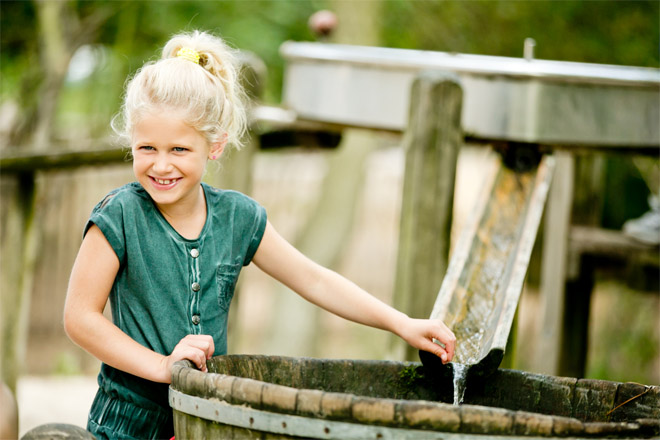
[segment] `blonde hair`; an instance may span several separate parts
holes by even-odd
[[[161,59],[155,62],[148,62],[128,81],[121,111],[113,121],[113,128],[125,140],[129,140],[135,125],[145,113],[164,107],[181,113],[184,121],[203,135],[210,145],[222,141],[226,132],[228,143],[240,148],[246,128],[245,94],[238,80],[239,70],[237,51],[231,48],[220,38],[204,32],[194,31],[176,35],[169,40],[163,49]],[[176,55],[182,47],[196,51],[199,55],[199,63]]]

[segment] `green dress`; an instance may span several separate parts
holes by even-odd
[[[218,189],[202,184],[207,206],[207,218],[200,236],[193,240],[182,237],[163,217],[148,194],[139,183],[135,182],[112,191],[95,207],[85,228],[85,234],[92,224],[98,225],[119,259],[120,266],[109,296],[114,324],[140,344],[160,354],[169,355],[180,340],[188,334],[204,334],[213,336],[216,355],[227,354],[227,315],[240,269],[250,263],[259,245],[266,226],[266,212],[258,203],[241,193]],[[168,403],[168,385],[149,381],[102,364],[98,378],[99,389],[89,414],[88,429],[98,437],[119,438],[169,438],[173,435],[172,412]]]

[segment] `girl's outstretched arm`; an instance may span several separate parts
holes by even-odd
[[[413,319],[382,302],[340,275],[319,265],[306,257],[280,236],[268,222],[260,245],[253,259],[254,263],[265,272],[295,291],[307,300],[335,314],[352,321],[388,331],[398,335],[411,345],[419,349],[433,353],[440,357],[444,363],[452,361],[456,339],[453,333],[440,320]],[[444,344],[445,348],[433,342],[433,338]]]
[[[74,342],[106,364],[132,374],[152,381],[170,383],[171,366],[176,360],[189,359],[202,370],[206,370],[206,360],[212,356],[214,350],[213,339],[207,335],[189,335],[182,339],[169,357],[159,354],[139,344],[123,332],[102,314],[119,268],[119,261],[112,248],[99,228],[94,224],[86,234],[73,267],[66,299],[64,313],[64,324],[67,334]]]

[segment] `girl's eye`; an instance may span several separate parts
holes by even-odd
[[[145,145],[141,146],[137,149],[142,150],[149,151],[154,150],[154,147],[148,145]]]
[[[182,152],[187,151],[187,148],[181,147],[175,147],[172,149],[176,152]]]

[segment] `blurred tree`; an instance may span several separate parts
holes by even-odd
[[[599,0],[585,2],[576,0],[558,1],[546,0],[522,2],[505,0],[491,1],[416,1],[394,0],[385,3],[384,40],[385,46],[515,57],[521,57],[524,38],[531,37],[537,41],[537,58],[569,61],[658,67],[659,62],[660,26],[658,19],[660,12],[660,2],[653,0],[642,0],[618,2]]]
[[[51,139],[54,118],[59,94],[68,70],[70,60],[78,48],[95,40],[97,34],[101,27],[115,11],[113,4],[99,4],[92,8],[84,2],[80,5],[71,2],[42,1],[28,5],[24,2],[2,2],[3,29],[7,13],[20,24],[10,26],[7,40],[8,56],[17,59],[21,66],[19,94],[15,97],[21,105],[15,126],[11,130],[9,141],[11,145],[31,144],[35,150],[43,150],[47,148]],[[3,31],[3,59],[5,52],[5,32]],[[26,42],[24,50],[20,50],[22,38]]]
[[[271,103],[279,102],[283,63],[278,51],[282,41],[314,39],[307,26],[307,18],[318,9],[357,10],[358,4],[347,0],[226,1],[197,1],[152,2],[0,1],[2,39],[0,48],[1,98],[4,103],[11,99],[20,109],[12,129],[10,144],[41,143],[51,135],[54,112],[72,114],[68,118],[61,115],[56,121],[55,137],[80,136],[69,127],[88,123],[91,136],[107,133],[107,122],[117,109],[125,77],[142,65],[144,61],[158,56],[157,50],[170,35],[181,30],[204,29],[220,34],[236,47],[253,52],[265,62],[270,72],[264,99]],[[520,2],[504,0],[492,1],[421,1],[391,0],[384,3],[380,14],[369,17],[383,46],[517,57],[521,56],[524,38],[532,37],[537,41],[537,58],[658,67],[659,62],[660,33],[658,19],[660,2],[648,0],[618,2],[577,0]],[[64,84],[68,63],[76,50],[87,43],[105,47],[105,60],[88,80],[73,84]],[[350,36],[341,39],[343,43],[360,44],[360,40]],[[359,13],[347,14],[349,21]]]

